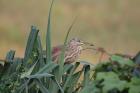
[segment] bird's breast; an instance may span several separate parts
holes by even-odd
[[[75,61],[79,56],[81,54],[82,48],[83,47],[75,47],[77,48],[73,48],[67,51],[66,50],[65,58],[65,62],[70,62],[71,63]]]

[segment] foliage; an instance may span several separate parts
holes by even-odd
[[[34,26],[31,27],[31,31],[29,35],[25,52],[24,58],[21,58],[15,57],[15,51],[12,50],[8,52],[4,62],[0,62],[3,65],[0,69],[0,93],[140,93],[139,89],[140,87],[140,54],[136,55],[137,56],[132,59],[123,57],[122,56],[114,55],[111,56],[109,61],[107,62],[99,63],[97,66],[93,67],[93,65],[87,62],[76,62],[73,64],[64,64],[64,55],[65,49],[67,42],[68,36],[70,32],[73,25],[73,23],[70,27],[66,36],[64,43],[64,47],[60,56],[60,60],[59,60],[58,64],[52,62],[51,49],[51,19],[51,14],[52,4],[51,6],[48,19],[48,26],[46,38],[46,51],[48,51],[44,54],[39,34],[39,30]]]
[[[91,90],[96,92],[94,93],[140,93],[139,89],[140,87],[140,80],[139,73],[140,75],[139,62],[140,54],[137,55],[137,56],[132,59],[116,55],[112,55],[110,58],[110,61],[106,62],[100,63],[94,68],[93,78],[94,78],[93,82],[96,82],[93,84],[94,83],[89,83],[89,85],[85,87],[82,91],[82,93],[91,93],[89,92],[85,92],[85,90],[88,91],[90,90],[88,89],[93,89]],[[88,90],[86,90],[87,88]]]

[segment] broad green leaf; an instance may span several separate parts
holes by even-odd
[[[110,89],[111,90],[114,89],[118,89],[120,91],[124,90],[126,87],[127,83],[128,82],[119,80],[115,79],[117,80],[113,79],[115,80],[111,79],[113,80],[106,80],[101,84],[104,85],[103,88],[103,93],[108,93]]]
[[[120,56],[114,55],[113,56],[112,54],[111,59],[113,62],[118,62],[121,66],[122,67],[127,66],[125,65],[133,67],[135,65],[133,61],[129,59],[124,58]]]
[[[97,72],[97,76],[96,79],[99,80],[104,80],[101,85],[103,85],[103,93],[108,93],[108,91],[114,89],[115,88],[119,90],[120,91],[124,90],[125,89],[127,84],[129,84],[127,82],[119,79],[118,75],[113,72],[99,72],[98,74]]]
[[[102,90],[96,87],[97,83],[96,81],[90,81],[90,83],[82,88],[80,91],[80,92],[77,93],[103,93],[100,91]]]
[[[118,75],[113,72],[98,72],[96,78],[96,80],[100,80],[105,79],[103,80],[114,79],[118,79]]]
[[[128,84],[129,89],[129,93],[140,93],[140,78],[134,77],[130,80],[132,81]]]

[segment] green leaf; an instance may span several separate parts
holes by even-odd
[[[11,66],[10,73],[15,72],[19,70],[23,62],[22,63],[23,59],[21,58],[15,58],[13,64]]]
[[[129,89],[129,93],[140,93],[140,78],[134,77],[130,80],[132,81],[128,84]]]
[[[65,53],[68,39],[68,37],[71,31],[74,24],[76,20],[77,19],[75,19],[68,29],[64,42],[64,45],[61,51],[60,59],[58,63],[60,68],[59,69],[59,74],[58,81],[60,82],[63,72],[64,62],[65,57],[64,59],[65,55]]]
[[[67,86],[67,89],[69,89],[64,91],[67,91],[67,93],[73,93],[75,87],[76,87],[81,75],[82,75],[83,70],[82,72],[82,70],[78,72],[74,74],[73,74],[69,82],[69,86]]]
[[[10,61],[14,59],[15,51],[14,50],[10,50],[7,54],[6,57],[6,61]]]
[[[96,86],[98,82],[94,81],[90,81],[90,83],[82,88],[80,91],[80,92],[77,93],[103,93],[100,91],[102,90],[96,87]]]
[[[11,70],[13,69],[13,65],[14,67],[17,63],[16,64],[14,60],[15,52],[14,50],[10,50],[7,54],[6,57],[6,61],[7,61],[4,65],[3,70],[1,67],[2,72],[1,76],[3,76],[3,78],[6,78],[10,76],[12,72],[13,73]]]
[[[46,40],[46,51],[47,53],[46,52],[47,63],[50,63],[52,60],[52,56],[51,43],[51,14],[54,0],[52,0],[52,2],[49,10],[48,21],[47,27]]]
[[[37,65],[39,65],[38,68],[42,68],[45,64],[45,62],[43,56],[43,50],[40,38],[39,34],[37,40],[37,46],[38,44],[37,48],[38,46],[37,50],[38,48],[39,57],[39,61]]]
[[[112,55],[111,58],[112,61],[115,62],[119,63],[121,66],[122,67],[127,66],[125,65],[132,67],[135,65],[133,61],[129,59],[127,59],[117,55]]]
[[[28,65],[27,61],[28,63],[28,61],[31,57],[32,56],[33,56],[32,52],[33,54],[34,45],[37,39],[39,30],[37,30],[35,26],[32,26],[31,29],[31,31],[29,35],[26,47],[24,58],[24,62],[23,62],[27,67]]]
[[[100,84],[103,85],[103,93],[108,93],[108,91],[116,88],[117,89],[120,91],[121,91],[125,89],[127,84],[129,84],[127,82],[119,79],[118,75],[113,72],[100,72],[98,73],[97,74],[97,75],[96,79],[99,80],[105,80]]]
[[[140,65],[140,50],[133,59],[133,60],[135,63]]]
[[[31,78],[29,79],[36,78],[41,78],[46,77],[50,78],[48,77],[53,77],[54,75],[47,73],[43,73],[41,74],[37,74],[25,76],[27,78]]]
[[[58,66],[56,63],[49,63],[47,64],[37,72],[38,74],[46,72],[48,73]]]
[[[90,75],[89,70],[90,72],[90,66],[88,65],[84,65],[84,73],[83,86],[87,86],[85,85],[89,84],[90,80]]]
[[[68,72],[71,68],[72,70],[73,64],[65,64],[64,67],[64,73]]]
[[[29,78],[28,80],[23,83],[25,84],[20,85],[17,89],[15,93],[23,93],[24,90],[28,84],[30,80]]]
[[[68,86],[69,86],[70,81],[73,74],[77,68],[80,64],[79,62],[76,62],[72,69],[71,68],[70,74],[69,74],[67,79],[66,80],[65,85],[64,83],[63,90],[64,90],[64,92],[67,87]]]
[[[41,81],[42,80],[36,79],[34,80],[35,82],[38,86],[42,93],[50,93],[48,89],[45,87]]]
[[[37,62],[26,72],[22,73],[20,79],[21,77],[21,79],[29,76],[29,74],[30,76],[33,71],[35,67]]]
[[[56,83],[58,87],[61,92],[62,93],[64,93],[63,89],[60,84],[56,79],[55,77],[52,77],[52,80]],[[51,92],[54,93],[56,92]],[[54,89],[55,89],[55,88],[54,87]]]
[[[58,93],[59,88],[57,84],[61,84],[57,81],[58,80],[59,72],[59,66],[56,67],[52,70],[52,74],[56,77],[51,79],[53,80],[50,80],[48,86],[49,86],[49,90],[53,93]],[[56,84],[55,80],[56,81],[58,82]],[[53,86],[53,87],[52,88],[52,86]]]

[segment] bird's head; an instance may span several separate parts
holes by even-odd
[[[86,42],[83,41],[78,38],[74,38],[69,41],[69,45],[74,46],[81,46],[85,45],[94,46],[93,44]]]

